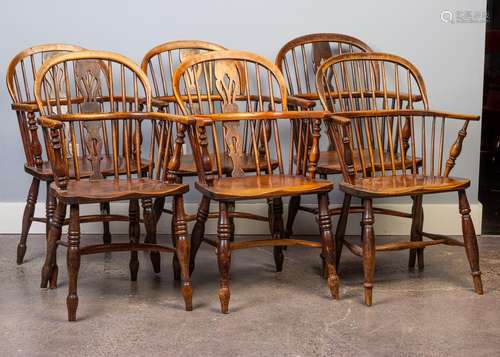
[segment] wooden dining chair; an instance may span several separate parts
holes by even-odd
[[[282,71],[287,79],[288,91],[297,97],[312,101],[319,106],[319,94],[316,85],[315,74],[322,63],[334,56],[351,53],[365,53],[372,52],[371,48],[362,41],[354,37],[342,34],[332,33],[320,33],[301,36],[290,41],[282,47],[276,58],[276,64]],[[377,70],[373,72],[373,83],[376,100],[362,103],[359,96],[353,96],[349,110],[354,111],[362,108],[374,110],[396,108],[396,98],[394,92],[386,92],[387,102],[382,101],[383,94],[381,91],[380,74]],[[331,133],[326,128],[324,137],[328,138],[327,149],[321,151],[318,167],[318,172],[321,178],[325,179],[331,175],[341,175],[342,171]],[[286,227],[287,236],[291,236],[293,232],[293,225],[296,215],[300,211],[316,214],[318,209],[300,205],[300,197],[293,197],[290,201]],[[378,207],[374,207],[375,214],[391,215],[400,217],[413,218],[410,214]],[[355,69],[350,66],[343,66],[342,69],[345,77],[354,76],[351,72]],[[406,146],[410,132],[408,125],[403,127],[403,139]],[[399,97],[401,107],[410,105],[403,92]],[[363,207],[351,205],[349,211],[351,213],[363,212]],[[341,208],[330,208],[330,215],[341,215]],[[385,165],[389,165],[389,155],[388,148],[384,148],[384,155]],[[329,112],[337,112],[342,108],[330,106],[327,102]],[[395,155],[397,166],[401,164],[397,145]],[[381,165],[376,156],[374,163],[376,171],[380,170]],[[411,105],[419,103],[422,99],[415,95]],[[339,262],[341,250],[337,249],[337,265]],[[361,153],[355,152],[354,155],[358,156]],[[420,166],[420,160],[417,160],[417,165]],[[343,224],[337,226],[343,228]]]
[[[376,252],[410,249],[409,267],[414,267],[417,257],[419,269],[424,267],[423,251],[425,247],[438,244],[464,246],[471,267],[475,290],[479,295],[483,292],[479,266],[478,246],[466,193],[470,179],[450,177],[450,174],[461,151],[470,121],[479,120],[478,116],[437,112],[429,109],[426,88],[422,77],[416,67],[408,61],[395,55],[379,53],[358,53],[341,55],[327,60],[319,67],[316,77],[316,83],[323,108],[338,108],[337,114],[350,118],[353,125],[341,127],[331,121],[325,121],[334,138],[344,178],[339,188],[345,193],[344,203],[336,234],[338,250],[343,244],[353,253],[363,258],[365,305],[371,305]],[[409,241],[381,244],[376,244],[374,229],[374,212],[371,201],[380,197],[409,196],[413,201],[411,216],[413,217]],[[423,195],[457,191],[459,211],[462,217],[463,242],[443,235],[428,233],[423,230]],[[348,241],[344,237],[351,197],[359,197],[363,202],[361,246]],[[453,130],[452,119],[464,122],[447,152],[446,148],[451,138],[446,133],[446,129]],[[382,98],[377,98],[374,82],[374,73],[380,73]],[[388,108],[389,93],[394,93],[396,100],[396,108]],[[382,102],[384,110],[372,110],[378,100]],[[355,97],[360,97],[360,108],[353,110]],[[403,134],[406,125],[411,134],[406,142]],[[404,95],[409,105],[399,106]],[[414,97],[422,98],[417,107],[413,101]],[[347,77],[345,67],[354,68]],[[403,155],[397,157],[397,146]],[[353,155],[365,151],[367,155]],[[376,169],[376,161],[383,164]]]
[[[54,181],[49,188],[58,202],[49,233],[46,258],[42,273],[42,286],[47,284],[57,270],[55,257],[57,245],[67,246],[68,288],[67,306],[69,321],[75,321],[78,302],[77,281],[82,255],[116,251],[131,251],[130,263],[131,281],[136,280],[139,264],[137,251],[168,252],[175,253],[179,261],[183,283],[182,289],[186,310],[192,310],[192,291],[188,268],[189,250],[183,206],[183,195],[190,188],[186,185],[175,183],[175,177],[170,173],[177,169],[187,121],[185,117],[151,111],[151,90],[146,76],[138,66],[125,57],[110,52],[90,51],[82,51],[57,56],[45,62],[37,73],[35,84],[35,99],[41,115],[40,121],[44,127],[48,155],[54,174]],[[129,243],[110,243],[80,246],[80,218],[79,209],[81,204],[110,202],[129,200]],[[151,237],[156,237],[156,223],[151,200],[156,197],[173,197],[176,209],[173,216],[175,241],[174,247],[159,245],[151,241]],[[174,151],[160,151],[156,142],[156,133],[160,133],[159,140],[175,137]],[[61,228],[68,204],[70,211],[68,238],[66,242],[60,240]],[[139,200],[142,204],[147,237],[145,243],[140,242],[140,221]],[[81,161],[89,161],[92,170],[89,178],[81,176]],[[106,160],[110,160],[112,177],[105,180],[101,167]],[[142,163],[143,146],[148,161]],[[149,145],[143,144],[143,139],[149,135]],[[123,164],[126,170],[123,176],[120,170]],[[176,136],[170,135],[172,130],[176,131]],[[72,169],[75,178],[69,177]],[[66,133],[64,123],[69,125]],[[107,139],[106,133],[110,133],[111,138]]]
[[[153,88],[153,106],[160,110],[176,114],[183,113],[178,105],[173,92],[173,75],[180,64],[190,56],[213,51],[226,50],[222,46],[209,42],[194,40],[184,40],[168,42],[157,46],[147,52],[142,62],[142,69],[148,76]],[[194,177],[199,174],[195,164],[193,155],[183,151],[179,170],[176,174],[180,183],[186,177]],[[210,218],[218,218],[218,212],[208,213],[208,201],[202,199],[203,214],[200,218],[203,222],[199,224],[193,232],[195,236],[194,241],[199,241],[203,235],[204,221]],[[255,172],[256,168],[250,148],[250,144],[248,140],[242,151],[242,169],[246,172]],[[230,205],[229,209],[235,217],[269,222],[272,231],[270,213],[266,216],[251,215],[234,211],[234,207]],[[226,147],[221,157],[223,174],[227,176],[231,176],[233,165]],[[185,107],[190,114],[199,114],[201,104],[195,103],[191,106],[188,102],[188,96],[183,96]],[[155,200],[155,205],[158,219],[163,212],[169,213],[173,211],[165,208],[162,198]],[[289,97],[289,101],[299,108],[307,108],[312,104],[299,98]],[[211,99],[215,112],[222,112],[222,99],[214,95]],[[199,246],[193,246],[191,252],[190,272],[194,271],[194,258]],[[178,264],[173,257],[174,274],[177,280],[179,276]],[[186,214],[186,221],[197,221],[197,214]],[[276,170],[278,163],[274,157],[271,161],[271,169]],[[200,101],[208,106],[208,98],[204,97]],[[213,73],[209,74],[207,80],[214,81]],[[265,164],[261,162],[261,169],[266,170]],[[232,223],[234,217],[230,217],[231,227],[235,227]],[[201,72],[197,71],[194,75],[201,76]],[[248,126],[243,130],[249,134]],[[269,212],[271,212],[271,202],[269,202]],[[190,91],[194,94],[194,86]],[[253,99],[253,105],[258,103]],[[244,127],[249,123],[243,123]],[[214,160],[214,152],[211,159]],[[242,83],[243,89],[246,84]]]
[[[328,113],[312,111],[287,111],[287,94],[283,77],[276,66],[264,58],[247,52],[235,51],[215,51],[187,58],[174,73],[174,94],[184,114],[190,113],[189,108],[198,107],[197,128],[191,128],[189,135],[198,172],[198,182],[194,185],[203,195],[191,240],[192,253],[203,240],[216,248],[220,276],[219,285],[219,296],[222,313],[228,313],[230,293],[229,286],[229,274],[232,251],[263,246],[272,246],[277,271],[281,271],[283,263],[283,246],[292,245],[311,247],[322,247],[326,261],[328,273],[328,285],[333,297],[338,298],[338,280],[334,265],[335,250],[328,210],[328,193],[333,187],[332,182],[316,179],[320,120]],[[321,243],[295,239],[283,239],[282,197],[308,194],[316,194],[319,202],[318,220],[320,229]],[[265,199],[271,200],[271,211],[272,239],[235,242],[230,219],[237,216],[229,208],[238,201]],[[302,130],[314,132],[310,157],[305,153],[290,161],[287,174],[285,171],[285,156],[279,130],[287,122],[283,119],[299,120],[303,123]],[[217,240],[213,241],[203,236],[204,225],[209,212],[209,201],[219,202]],[[245,145],[249,145],[249,151],[255,166],[255,172],[245,172],[242,160]],[[224,175],[223,158],[226,152],[232,163],[231,176]],[[272,168],[273,157],[278,161],[277,172]],[[292,146],[295,139],[293,133],[288,144]],[[215,108],[218,102],[222,107],[220,111]],[[334,117],[334,121],[343,121]]]
[[[69,52],[82,51],[82,47],[64,44],[47,44],[34,46],[23,50],[14,57],[9,64],[6,77],[7,87],[12,100],[12,108],[16,113],[20,130],[21,138],[26,160],[24,167],[26,173],[32,176],[32,182],[28,194],[23,216],[20,240],[17,249],[17,263],[22,265],[27,247],[26,243],[32,222],[45,222],[47,235],[56,207],[56,200],[51,195],[50,185],[55,179],[47,156],[45,152],[40,128],[37,121],[38,109],[33,96],[34,83],[37,70],[44,62],[52,57]],[[82,222],[103,222],[103,243],[111,243],[111,235],[108,223],[113,220],[127,220],[128,216],[116,215],[111,216],[109,203],[105,202],[100,204],[100,215],[94,215],[82,217]],[[34,217],[35,207],[38,197],[40,181],[47,183],[47,196],[45,204],[46,212],[45,217]],[[101,164],[103,175],[108,176],[112,174],[112,162],[105,157]],[[88,160],[80,160],[80,176],[87,176],[92,172]],[[125,168],[121,167],[121,172],[125,173]],[[70,172],[71,177],[75,176]]]

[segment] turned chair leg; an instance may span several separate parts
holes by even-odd
[[[270,201],[271,208],[272,226],[272,239],[284,239],[283,213],[283,204],[281,198],[275,198]],[[283,246],[273,246],[273,253],[276,269],[277,272],[281,272],[283,268],[284,255],[283,254]]]
[[[474,288],[476,293],[481,295],[483,292],[481,273],[479,265],[479,252],[476,234],[470,214],[470,207],[465,190],[458,191],[459,201],[459,208],[462,219],[462,226],[465,249],[471,270],[471,274],[473,278]]]
[[[195,260],[197,252],[200,246],[204,236],[205,224],[208,218],[209,212],[210,199],[204,196],[200,204],[197,214],[196,218],[196,222],[192,231],[191,238],[191,244],[189,266],[189,268],[191,275],[194,270],[195,266]]]
[[[131,199],[129,205],[129,240],[131,244],[136,244],[140,242],[140,212],[139,203],[137,199]],[[129,265],[131,281],[136,281],[138,273],[139,268],[138,251],[131,251]]]
[[[29,232],[34,214],[37,199],[39,190],[39,186],[40,182],[38,178],[33,178],[30,186],[23,215],[22,223],[22,227],[20,240],[17,247],[17,264],[19,265],[23,263],[24,257],[27,249],[26,243]]]
[[[293,224],[299,209],[300,204],[301,196],[294,196],[290,198],[288,210],[288,214],[285,234],[287,238],[291,237],[293,234]]]
[[[185,219],[184,205],[182,196],[174,196],[175,205],[174,203],[175,208],[174,217],[175,221],[174,226],[174,231],[172,232],[175,242],[176,256],[179,263],[182,282],[181,292],[184,299],[186,311],[192,311],[192,285],[190,280],[189,265],[189,250],[190,252],[189,242],[187,238],[187,223]]]
[[[146,231],[146,243],[155,244],[157,243],[156,230],[157,225],[157,221],[155,217],[155,213],[153,210],[153,204],[152,199],[148,198],[142,200],[144,223]],[[161,270],[161,257],[159,251],[150,251],[150,259],[155,273],[159,273]]]
[[[230,240],[230,226],[228,214],[228,202],[219,202],[219,215],[217,231],[217,257],[220,276],[219,281],[219,296],[222,313],[229,313],[230,288],[229,290],[231,253]]]
[[[335,237],[336,259],[336,266],[338,272],[339,266],[344,240],[347,223],[348,219],[352,196],[345,194],[344,197],[343,204],[340,216],[337,225]]]
[[[331,220],[329,212],[328,193],[323,193],[318,195],[319,210],[318,215],[318,219],[320,231],[320,236],[322,245],[322,249],[326,274],[327,274],[327,281],[331,294],[334,299],[339,299],[339,279],[337,275],[335,261],[336,257],[335,244],[331,228]]]
[[[175,231],[176,218],[175,216],[177,211],[176,210],[176,203],[175,198],[172,202],[172,209],[171,230],[172,234],[171,235],[171,240],[174,247],[175,249],[176,245],[176,238],[174,233]],[[178,260],[177,254],[173,254],[172,261],[173,275],[174,281],[180,281],[181,279],[181,275],[180,264]]]
[[[78,204],[72,204],[70,207],[70,220],[68,232],[67,266],[68,272],[68,294],[67,299],[68,321],[76,321],[76,313],[79,301],[77,293],[77,284],[80,265],[80,229],[79,206]]]
[[[53,289],[57,287],[57,281],[58,269],[56,257],[57,253],[57,243],[61,237],[61,230],[66,214],[66,203],[58,202],[56,211],[51,223],[51,225],[47,239],[46,255],[44,264],[42,268],[41,279],[41,288],[47,288],[47,284],[50,282],[49,288]]]
[[[363,201],[364,211],[362,219],[362,242],[363,259],[364,281],[364,301],[367,306],[372,306],[372,300],[373,280],[375,268],[375,238],[373,225],[374,223],[374,218],[372,204],[372,199],[364,199]]]
[[[422,195],[412,197],[413,201],[412,210],[412,221],[410,237],[410,241],[422,241],[423,239],[422,235],[424,214],[422,205],[423,197]],[[415,266],[416,261],[418,257],[418,269],[423,271],[424,267],[424,251],[423,247],[418,249],[410,249],[409,256],[409,260],[408,267],[412,270]]]
[[[103,243],[106,244],[111,244],[112,240],[111,237],[110,228],[110,224],[108,221],[104,221],[103,224]],[[105,216],[110,215],[110,202],[100,203],[100,209],[101,215]]]
[[[55,197],[51,192],[50,187],[51,182],[47,180],[46,187],[46,201],[45,205],[46,213],[46,237],[48,237],[49,232],[51,224],[57,205],[57,201]]]

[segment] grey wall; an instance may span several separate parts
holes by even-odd
[[[19,51],[34,44],[61,42],[76,44],[89,48],[110,50],[122,53],[139,62],[145,52],[156,44],[177,39],[199,39],[217,42],[229,48],[250,50],[273,59],[278,49],[288,40],[303,34],[317,32],[339,32],[359,37],[376,50],[395,53],[407,58],[421,70],[428,88],[431,107],[444,110],[476,114],[481,112],[485,23],[443,23],[440,17],[441,11],[485,11],[487,0],[425,0],[419,1],[381,0],[377,1],[291,0],[276,1],[271,0],[233,1],[210,0],[170,1],[125,0],[115,1],[91,0],[80,1],[56,0],[37,1],[3,0],[0,7],[0,76],[2,80],[0,95],[0,113],[2,120],[0,135],[0,201],[24,201],[30,178],[22,172],[24,160],[15,117],[10,108],[10,100],[3,80],[8,62]],[[477,190],[479,161],[480,123],[472,124],[454,175],[469,177],[474,181],[469,195],[472,202],[477,201]],[[437,199],[446,201],[457,198],[445,196]],[[192,201],[196,197],[192,195],[187,199]]]

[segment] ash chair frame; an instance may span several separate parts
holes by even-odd
[[[176,114],[182,113],[175,98],[173,90],[173,77],[178,65],[177,60],[181,63],[186,57],[201,53],[208,51],[225,50],[224,47],[214,43],[196,40],[178,40],[164,43],[154,47],[144,55],[141,65],[142,70],[148,77],[152,86],[152,91],[153,99],[152,104],[158,111]],[[193,156],[183,153],[178,171],[174,174],[177,176],[177,182],[182,183],[184,177],[196,176],[197,172]],[[165,202],[164,198],[157,198],[154,203],[155,214],[158,221],[163,213],[173,214],[175,207],[170,209],[165,207]],[[175,256],[173,256],[173,271],[175,280],[180,280],[180,269],[179,264]],[[190,214],[186,213],[185,218],[188,222],[196,220],[196,214]],[[217,214],[212,214],[212,218],[216,218]],[[170,139],[170,147],[174,142]],[[171,146],[168,150],[172,150]]]
[[[174,92],[179,105],[185,114],[189,113],[188,107],[201,103],[204,96],[207,100],[194,117],[197,121],[196,127],[192,127],[189,135],[198,171],[198,180],[195,185],[203,196],[191,238],[191,258],[194,263],[196,251],[202,240],[215,247],[220,274],[219,295],[222,313],[228,313],[230,293],[229,286],[229,274],[232,251],[263,246],[272,246],[277,272],[283,268],[283,247],[290,245],[321,247],[325,258],[329,289],[333,297],[338,298],[338,280],[335,268],[335,250],[328,207],[328,192],[334,187],[331,182],[315,179],[321,119],[330,115],[326,112],[304,111],[287,111],[287,95],[284,80],[277,67],[266,59],[248,52],[236,51],[218,51],[190,57],[180,65],[174,75]],[[317,194],[319,203],[318,221],[320,230],[321,243],[295,239],[285,239],[282,216],[282,197],[302,194]],[[239,217],[229,209],[237,201],[267,198],[271,203],[271,218],[272,240],[233,241],[234,230],[229,219]],[[286,175],[279,128],[289,120],[296,120],[302,123],[299,137],[294,137],[295,131],[291,132],[292,149],[294,140],[312,137],[311,151],[290,156],[289,169]],[[219,202],[217,241],[204,237],[204,226],[208,216],[210,200]],[[250,142],[256,169],[252,176],[243,170],[241,159],[246,138]],[[230,177],[225,176],[222,157],[226,149],[234,167]],[[215,112],[213,102],[222,99],[222,113]],[[277,172],[271,168],[273,156],[278,161]],[[349,123],[345,119],[333,117],[336,122]],[[197,77],[192,74],[200,70],[203,75]],[[215,165],[209,152],[214,152]],[[240,122],[247,123],[241,131]],[[261,169],[263,163],[266,169]]]
[[[441,244],[456,246],[464,246],[471,270],[476,293],[483,294],[477,241],[466,193],[471,180],[449,176],[463,147],[469,122],[479,120],[479,116],[448,113],[429,110],[425,85],[422,76],[414,65],[399,56],[381,53],[344,54],[328,60],[318,69],[316,79],[322,105],[326,108],[338,106],[345,110],[337,114],[350,118],[352,125],[341,127],[333,122],[326,122],[334,138],[340,158],[344,181],[339,187],[345,194],[341,216],[337,227],[336,238],[339,252],[344,244],[351,252],[363,259],[365,304],[371,306],[376,252],[410,249],[409,267],[413,268],[418,257],[418,268],[424,269],[424,248],[432,245]],[[413,199],[410,241],[376,245],[372,201],[379,197],[409,196]],[[457,191],[459,211],[461,215],[464,242],[443,235],[428,233],[423,230],[424,217],[422,203],[424,195]],[[403,108],[380,110],[368,110],[367,103],[376,99],[373,83],[373,71],[381,73],[383,100],[388,101],[387,93],[393,88],[398,100],[406,91],[411,109]],[[363,204],[361,246],[343,239],[352,196],[360,198]],[[460,120],[463,124],[451,144],[446,158],[447,132],[452,120]],[[374,163],[377,156],[384,163],[384,147],[389,147],[390,161],[382,166],[376,171]],[[350,111],[354,96],[359,96],[364,107],[357,111]],[[413,109],[411,100],[414,96],[422,98],[423,109]],[[356,76],[347,78],[342,71],[343,66],[352,66]],[[399,166],[395,156],[397,145],[401,152],[408,153],[399,159],[403,162]],[[412,133],[405,142],[403,134],[405,123]],[[368,156],[354,157],[353,152],[368,150]]]
[[[141,67],[148,76],[152,85],[154,99],[153,104],[159,110],[177,114],[182,113],[173,92],[173,77],[178,65],[191,56],[214,51],[226,50],[226,48],[214,43],[196,40],[182,40],[169,42],[159,45],[148,51],[143,60]],[[179,170],[176,174],[180,183],[184,177],[194,177],[199,174],[195,164],[193,155],[183,153]],[[230,206],[231,215],[230,219],[232,228],[234,228],[233,219],[238,218],[253,219],[259,221],[267,221],[272,232],[272,202],[268,200],[269,211],[267,216],[253,215],[243,212],[236,212],[234,206]],[[251,153],[250,141],[246,140],[244,147],[243,170],[247,172],[255,172],[256,168]],[[198,114],[202,106],[208,103],[208,97],[201,98],[200,103],[189,104],[189,97],[185,94],[183,98],[188,114]],[[225,146],[225,151],[222,157],[224,175],[231,176],[233,165]],[[158,220],[162,213],[171,213],[170,209],[165,208],[162,199],[158,199],[154,202]],[[307,108],[312,104],[299,98],[288,97],[288,102],[293,103],[296,108]],[[211,99],[216,111],[222,112],[222,98],[213,93]],[[198,248],[196,245],[191,252],[190,272],[194,271],[194,257]],[[186,214],[186,221],[193,221],[197,220],[197,214]],[[207,218],[215,219],[219,216],[217,212],[207,213]],[[277,162],[274,158],[271,162],[271,169],[276,170]],[[174,256],[174,272],[178,272],[177,263]],[[263,162],[260,169],[268,169]],[[253,103],[256,107],[259,103],[253,98]],[[199,230],[195,230],[195,234],[204,234]],[[202,207],[207,206],[206,202],[202,200]],[[201,76],[202,72],[196,72],[196,76]],[[249,134],[249,127],[246,127],[247,137]],[[191,93],[195,93],[195,88],[191,88]],[[212,162],[216,159],[212,153]],[[246,84],[240,83],[243,88]],[[243,124],[248,126],[248,121]],[[193,240],[198,241],[197,236]],[[276,97],[276,101],[281,100]]]
[[[317,33],[301,36],[290,41],[281,48],[276,58],[275,62],[286,78],[289,93],[295,96],[319,105],[320,98],[316,82],[316,73],[321,64],[334,56],[351,53],[369,53],[373,51],[367,44],[357,38],[343,34],[333,33]],[[318,172],[321,178],[326,179],[330,175],[341,175],[342,171],[331,133],[325,128],[325,136],[328,140],[328,149],[321,152],[318,164]],[[317,214],[317,209],[300,205],[300,197],[291,197],[286,226],[287,236],[293,236],[293,223],[299,211]],[[411,215],[401,212],[375,207],[374,212],[378,214],[401,216],[411,218]],[[374,72],[374,84],[377,89],[376,96],[380,98],[383,94],[380,90],[380,73]],[[386,93],[389,99],[388,108],[380,108],[380,109],[396,108],[396,98],[395,93]],[[354,98],[351,110],[359,110],[362,106],[359,96]],[[358,213],[363,211],[363,206],[351,206],[349,212]],[[341,208],[330,208],[330,215],[341,215]],[[404,141],[408,141],[409,128],[404,126]],[[377,110],[377,102],[372,102],[367,104],[372,110]],[[327,102],[329,111],[338,112],[340,108],[332,107]],[[375,160],[376,170],[380,170],[380,163]],[[344,66],[343,70],[347,73],[352,69]],[[400,100],[408,105],[402,95]],[[415,103],[422,99],[414,98]]]
[[[150,251],[158,261],[160,252],[174,253],[179,260],[183,284],[181,289],[187,311],[192,309],[192,289],[188,270],[189,246],[183,206],[183,195],[190,187],[175,182],[175,176],[170,173],[177,169],[185,130],[189,122],[187,117],[151,112],[151,90],[146,76],[137,65],[125,57],[115,53],[98,51],[81,51],[54,57],[43,64],[37,74],[35,82],[35,96],[44,129],[48,154],[55,176],[50,188],[51,192],[57,200],[57,208],[49,233],[46,258],[42,272],[42,286],[57,273],[56,250],[58,245],[67,246],[68,289],[67,304],[69,321],[75,321],[78,303],[77,284],[81,255],[118,251],[130,251],[130,272],[132,281],[136,280],[139,266],[138,251]],[[129,200],[129,243],[115,243],[80,246],[80,204],[110,202],[120,200]],[[156,223],[153,210],[153,198],[172,196],[176,209],[173,219],[173,233],[175,237],[173,247],[156,244]],[[160,140],[173,137],[171,130],[177,130],[173,152],[158,150],[155,133],[160,132]],[[90,160],[93,172],[88,179],[80,175],[80,162],[79,148],[88,150],[81,160]],[[105,180],[100,167],[103,157],[108,155],[112,158],[112,179]],[[140,200],[144,211],[144,218],[147,234],[145,243],[140,243],[139,208]],[[150,124],[151,136],[145,166],[142,161],[143,136],[147,134],[146,124]],[[61,227],[68,204],[70,211],[68,238],[66,242],[61,240]],[[106,142],[106,132],[111,133],[110,152],[103,152]],[[70,165],[73,165],[74,179],[69,179]],[[64,123],[69,123],[69,132],[65,134]],[[126,169],[124,174],[119,170],[123,163]]]
[[[85,49],[79,46],[64,44],[47,44],[30,47],[20,52],[12,59],[8,66],[6,80],[9,93],[12,99],[12,108],[16,113],[20,130],[23,147],[26,158],[24,169],[29,175],[33,176],[27,198],[23,216],[21,234],[17,249],[17,263],[22,265],[27,247],[26,243],[32,222],[41,222],[46,224],[46,234],[48,234],[51,219],[53,218],[56,207],[55,199],[50,194],[49,187],[54,178],[48,159],[44,152],[41,132],[37,121],[38,109],[33,96],[33,87],[37,70],[41,61],[42,65],[48,57],[63,53],[80,51]],[[104,202],[101,206],[101,216],[95,216],[82,217],[82,222],[95,222],[102,221],[104,230],[103,237],[103,242],[111,242],[111,234],[109,228],[109,221],[105,218],[110,216],[110,205]],[[47,195],[45,205],[46,210],[45,217],[34,217],[34,213],[39,191],[40,181],[45,181],[47,186]],[[114,216],[119,220],[127,219],[127,216]],[[64,224],[68,224],[67,219]]]

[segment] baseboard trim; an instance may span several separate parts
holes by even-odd
[[[452,235],[462,235],[461,222],[457,204],[446,204],[430,203],[424,205],[424,231],[434,233]],[[0,234],[20,234],[22,217],[25,203],[21,202],[2,202],[0,206],[0,215],[1,219]],[[377,235],[408,235],[410,230],[410,219],[379,215],[375,216],[375,231]],[[299,212],[294,225],[294,234],[313,235],[318,234],[318,227],[316,221],[311,214],[304,212]],[[236,225],[236,233],[252,235],[269,234],[268,223],[239,219]],[[244,211],[267,216],[267,205],[263,203],[242,203],[237,205],[238,211]],[[471,216],[478,234],[481,232],[482,203],[471,204]],[[360,214],[352,214],[349,218],[347,234],[356,235],[360,233]],[[82,224],[81,231],[85,234],[97,234],[102,232],[102,225],[98,223]],[[158,232],[164,234],[170,234],[170,216],[166,214],[161,217],[158,227]],[[128,205],[124,201],[111,204],[111,212],[117,214],[128,214]],[[128,230],[127,222],[111,222],[112,233],[127,234]],[[410,212],[411,204],[379,204],[378,207]],[[80,214],[92,214],[99,211],[98,205],[82,205]],[[30,233],[45,233],[45,224],[33,222]],[[206,234],[216,234],[216,220],[212,219],[207,222]],[[36,207],[36,216],[43,217],[45,210],[44,203],[38,203]],[[185,204],[187,212],[196,212],[198,204],[189,203]],[[333,227],[336,226],[337,217],[333,217]],[[211,210],[216,211],[218,206],[212,205]],[[287,205],[285,205],[285,217],[287,210]]]

